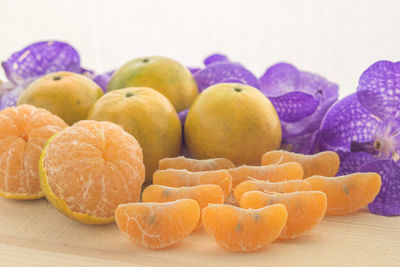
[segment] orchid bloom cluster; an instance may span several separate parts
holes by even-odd
[[[86,75],[91,78],[100,85],[104,91],[112,72],[99,75],[95,75],[92,71],[87,70],[81,67],[80,62],[80,57],[76,49],[67,43],[56,41],[45,41],[35,43],[11,55],[6,61],[2,62],[2,66],[8,80],[2,84],[0,80],[0,110],[10,106],[14,106],[16,103],[20,94],[24,91],[29,84],[38,78],[49,73],[60,71],[68,71]]]
[[[341,165],[338,175],[343,175],[355,172],[378,172],[382,178],[382,184],[380,192],[373,202],[368,206],[371,212],[383,215],[400,215],[400,109],[400,62],[378,61],[365,70],[360,77],[357,92],[345,97],[331,107],[323,120],[320,131],[320,149],[337,151],[341,159]]]
[[[310,154],[315,152],[318,136],[321,121],[327,110],[338,98],[338,86],[322,77],[308,72],[300,71],[291,64],[283,63],[279,63],[270,67],[259,79],[243,66],[239,63],[230,61],[225,55],[217,54],[213,54],[204,60],[205,68],[202,69],[196,68],[191,69],[198,86],[200,92],[213,84],[231,82],[246,84],[255,87],[268,97],[276,109],[281,121],[283,138],[282,143],[283,147],[292,151],[300,153]],[[184,121],[187,110],[180,112],[181,121]]]

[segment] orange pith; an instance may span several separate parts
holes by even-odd
[[[234,195],[237,203],[240,203],[241,196],[245,193],[249,191],[275,192],[280,193],[286,193],[298,191],[308,191],[312,190],[311,185],[307,181],[301,180],[291,180],[280,182],[273,182],[254,180],[248,180],[250,181],[245,181],[240,184],[234,188]]]
[[[232,187],[232,178],[230,174],[225,170],[204,171],[200,172],[191,172],[186,170],[170,169],[165,170],[160,170],[156,171],[153,175],[153,184],[168,186],[172,187],[193,186],[203,184],[215,184],[221,187],[224,193],[225,198],[226,200],[231,191]]]
[[[285,205],[288,211],[288,216],[286,224],[279,238],[284,240],[289,239],[293,239],[305,234],[309,230],[318,224],[324,217],[327,205],[327,199],[325,193],[318,191],[302,191],[287,193],[266,193],[258,191],[251,191],[243,194],[239,204],[243,208],[259,208],[278,203]]]
[[[104,223],[113,221],[114,210],[120,203],[138,202],[142,183],[144,179],[144,167],[141,149],[134,137],[124,131],[121,127],[109,122],[81,121],[67,128],[51,139],[42,153],[41,163],[42,169],[41,186],[47,197],[58,209],[67,215],[87,223]],[[80,219],[82,214],[87,214],[89,219]]]
[[[303,168],[304,172],[304,179],[313,175],[321,175],[330,177],[335,176],[338,171],[340,163],[339,157],[337,153],[332,151],[326,151],[322,152],[312,155],[305,155],[286,151],[282,150],[276,150],[267,152],[262,156],[261,165],[279,164],[286,162],[297,162],[301,164]]]
[[[228,169],[228,171],[232,176],[232,183],[233,189],[239,184],[244,181],[249,180],[249,177],[260,180],[268,180],[274,182],[289,180],[294,180],[303,179],[303,170],[300,164],[295,162],[290,162],[278,165],[258,166],[249,166],[245,165],[234,168]]]
[[[328,200],[327,205],[327,215],[346,215],[357,211],[373,201],[377,194],[379,193],[381,184],[381,178],[379,174],[375,173],[354,173],[349,175],[334,177],[313,176],[306,179],[311,185],[314,190],[318,190],[325,192]]]
[[[172,202],[158,203],[132,203],[119,205],[115,211],[115,218],[120,231],[126,234],[136,243],[144,247],[157,249],[167,247],[176,243],[191,233],[199,221],[200,215],[200,209],[198,203],[191,199],[181,199]]]
[[[287,211],[285,206],[281,204],[273,205],[259,209],[254,210],[250,209],[247,210],[229,205],[219,204],[214,204],[207,207],[202,210],[202,219],[203,225],[206,231],[217,244],[226,249],[234,251],[253,251],[261,248],[275,240],[281,232],[287,220]]]
[[[40,188],[38,164],[41,151],[49,138],[56,133],[68,126],[63,120],[47,111],[30,105],[19,105],[21,106],[6,108],[0,112],[0,196],[15,199],[31,199],[42,198],[44,195]]]
[[[235,168],[234,164],[229,160],[224,158],[218,158],[201,160],[188,158],[181,156],[180,157],[170,158],[165,158],[159,161],[159,170],[170,169],[185,169],[189,171],[207,171],[224,169]]]

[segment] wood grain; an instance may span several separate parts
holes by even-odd
[[[29,201],[16,201],[0,199],[0,266],[159,266],[264,266],[269,265],[280,266],[321,266],[400,266],[400,217],[384,217],[371,214],[366,210],[344,217],[326,217],[322,223],[302,238],[290,241],[276,241],[262,250],[252,253],[233,253],[226,251],[219,247],[201,230],[196,232],[173,247],[162,250],[148,250],[137,246],[120,233],[115,224],[100,226],[85,225],[74,221],[61,214],[45,200]]]

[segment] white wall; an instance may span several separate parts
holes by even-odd
[[[79,49],[84,66],[102,71],[118,67],[129,59],[140,56],[157,54],[172,57],[187,65],[196,65],[201,64],[203,57],[215,51],[225,52],[233,59],[241,62],[259,76],[267,66],[279,61],[288,61],[302,69],[318,73],[340,84],[342,97],[355,90],[361,72],[373,62],[382,59],[396,61],[400,60],[400,1],[345,0],[335,1],[284,1],[280,0],[272,1],[253,0],[245,1],[223,0],[217,1],[200,1],[178,0],[168,1],[142,0],[138,1],[110,0],[0,0],[0,59],[5,59],[9,54],[31,42],[39,40],[58,39],[68,41]]]

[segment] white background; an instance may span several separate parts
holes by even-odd
[[[68,41],[80,51],[83,66],[101,71],[117,68],[125,62],[135,57],[153,55],[162,55],[174,58],[186,65],[196,66],[202,64],[202,59],[207,55],[216,51],[228,54],[231,59],[241,62],[258,76],[269,66],[281,60],[295,64],[298,68],[317,73],[339,84],[341,96],[347,95],[355,90],[361,73],[372,63],[381,59],[396,61],[400,60],[400,1],[345,0],[335,1],[254,1],[217,1],[203,1],[175,0],[171,1],[75,0],[0,0],[0,59],[4,60],[13,52],[34,41],[56,39]],[[5,78],[1,72],[0,77]]]

